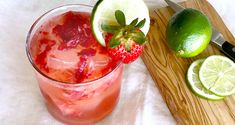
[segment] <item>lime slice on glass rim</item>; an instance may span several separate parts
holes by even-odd
[[[127,24],[131,23],[134,19],[138,18],[140,20],[146,19],[145,25],[140,29],[145,35],[148,33],[150,25],[149,11],[148,8],[143,0],[99,0],[94,7],[92,11],[91,23],[92,25],[92,31],[96,38],[99,43],[103,46],[105,46],[105,41],[103,36],[103,32],[101,28],[102,23],[103,24],[114,25],[118,25],[118,23],[116,20],[115,15],[115,11],[117,10],[121,10],[125,15]]]
[[[234,92],[235,94],[235,64],[233,61],[226,57],[218,55],[214,55],[207,58],[202,65],[199,72],[199,77],[204,87],[209,90],[213,93],[219,96],[228,96],[233,94]]]
[[[199,78],[199,71],[201,66],[205,59],[201,59],[194,61],[190,66],[187,73],[187,77],[188,83],[193,92],[198,96],[205,99],[212,100],[220,100],[224,98],[225,97],[218,96],[212,93],[203,86]]]

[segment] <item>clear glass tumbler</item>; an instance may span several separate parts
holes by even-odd
[[[57,119],[67,124],[90,124],[98,121],[103,118],[113,110],[118,101],[119,97],[120,90],[122,77],[123,67],[123,63],[118,63],[113,70],[103,76],[91,81],[87,82],[77,83],[73,83],[63,82],[52,78],[43,72],[41,70],[35,63],[33,55],[33,51],[32,47],[36,46],[33,41],[33,38],[38,29],[48,20],[56,16],[64,13],[70,11],[91,13],[93,7],[86,5],[66,5],[51,10],[46,13],[37,19],[29,31],[26,43],[26,51],[30,62],[34,68],[36,76],[41,92],[43,96],[49,112]]]

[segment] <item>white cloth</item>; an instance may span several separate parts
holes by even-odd
[[[34,75],[32,66],[30,64],[26,56],[25,49],[25,42],[27,33],[31,25],[37,18],[48,10],[61,5],[72,3],[94,4],[96,0],[66,0],[62,1],[58,0],[51,1],[45,0],[1,0],[0,3],[0,125],[63,125],[54,119],[47,111],[40,93],[37,82]],[[122,83],[121,98],[115,110],[107,117],[103,120],[97,123],[96,125],[173,125],[175,122],[153,81],[141,59],[139,59],[132,64],[125,67],[124,76]],[[235,18],[235,8],[232,6],[235,5],[235,1],[231,0],[210,0],[211,4],[216,8],[226,24],[233,34],[235,34],[235,25],[233,22]],[[150,7],[158,8],[167,5],[161,0],[145,0]]]

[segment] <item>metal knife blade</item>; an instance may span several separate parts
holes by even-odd
[[[224,39],[223,35],[219,32],[213,27],[212,28],[212,36],[211,40],[213,44],[217,46],[223,53],[235,62],[235,46],[230,43]],[[176,12],[178,12],[184,9],[185,9],[185,8],[178,4],[170,0],[165,0],[166,3]]]
[[[176,12],[180,11],[184,9],[185,9],[185,8],[178,4],[170,0],[165,0],[166,3]]]
[[[213,27],[212,30],[212,35],[211,40],[217,47],[222,48],[222,46],[225,41],[225,40],[220,32],[216,31]]]

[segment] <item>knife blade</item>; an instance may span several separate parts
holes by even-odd
[[[223,35],[219,32],[213,27],[212,28],[212,35],[211,40],[214,45],[216,45],[216,47],[220,49],[224,54],[235,62],[235,46],[230,43],[224,39]],[[176,12],[178,12],[184,10],[185,8],[178,4],[170,0],[165,0],[166,3]]]

